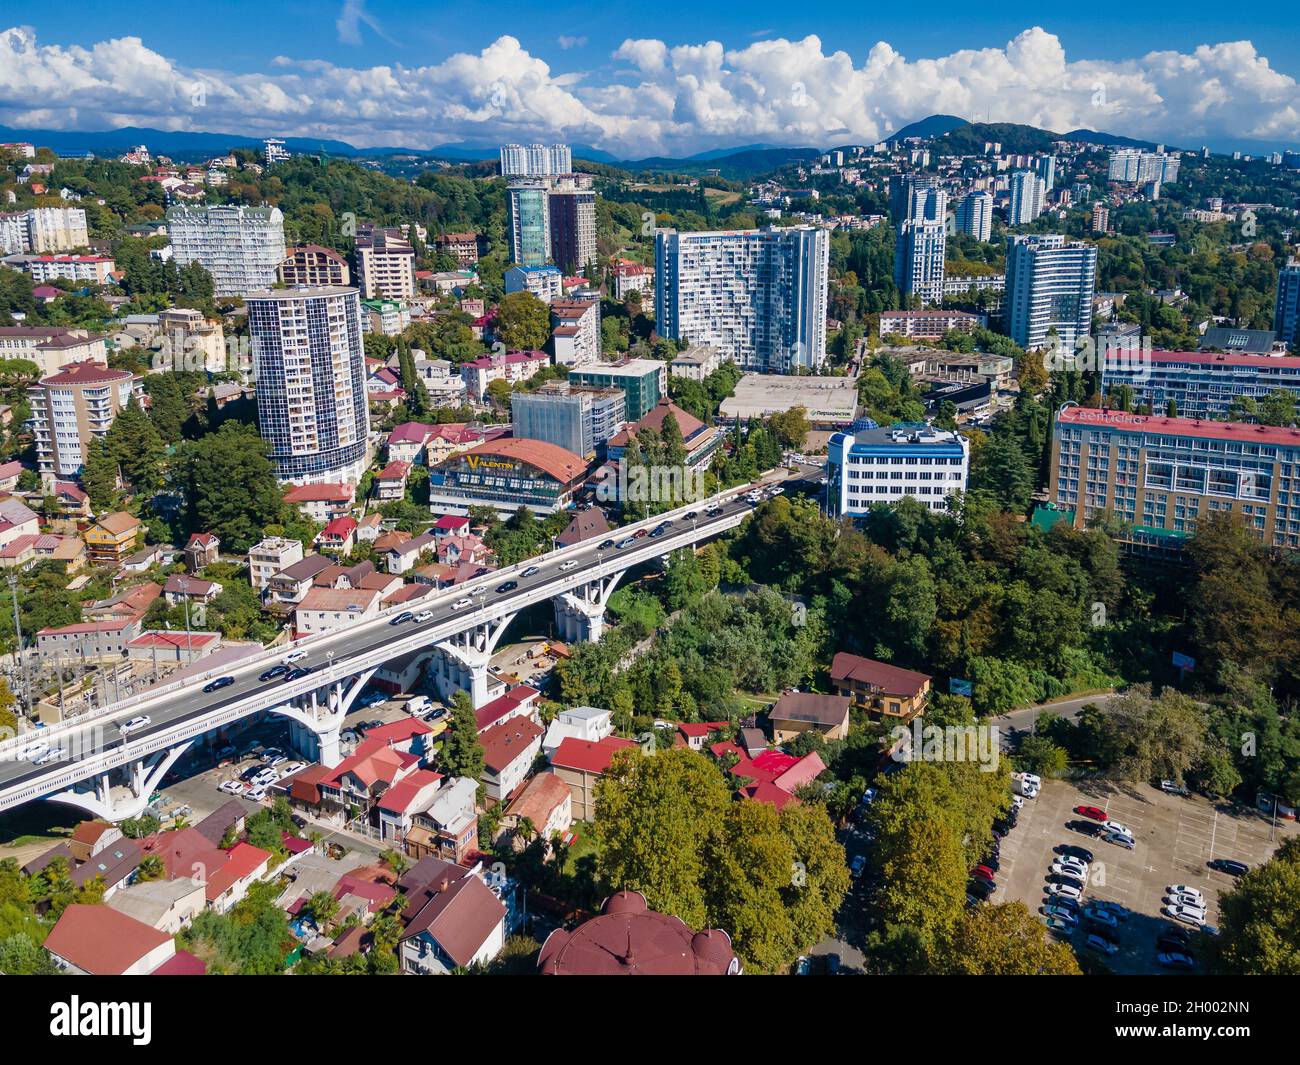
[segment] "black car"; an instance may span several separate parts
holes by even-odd
[[[1243,876],[1249,871],[1249,867],[1244,863],[1229,859],[1216,859],[1208,863],[1209,867],[1216,870],[1227,873],[1235,877]]]
[[[1069,910],[1073,913],[1078,913],[1080,909],[1080,903],[1076,900],[1064,895],[1056,895],[1051,897],[1051,904]]]
[[[247,784],[251,779],[261,773],[266,767],[261,764],[256,764],[244,770],[240,775],[239,779]]]
[[[1067,823],[1066,827],[1076,832],[1089,836],[1096,836],[1100,835],[1103,826],[1091,821],[1079,820],[1074,820]]]
[[[985,900],[991,896],[996,889],[995,885],[987,881],[977,878],[973,878],[968,882],[967,889],[967,894]]]
[[[393,626],[405,623],[415,617],[412,611],[403,611],[390,620],[389,624]]]
[[[514,590],[518,587],[518,582],[514,580],[508,580],[496,588],[496,593],[501,594],[507,593]]]
[[[206,693],[214,692],[232,684],[235,682],[235,678],[231,676],[224,676],[215,679],[203,687],[203,691]]]
[[[265,681],[270,680],[289,672],[290,667],[284,664],[278,664],[259,674],[259,681]]]
[[[667,531],[665,526],[661,525],[652,530],[648,535],[652,538],[656,538],[662,536]]]
[[[1089,864],[1094,860],[1094,854],[1089,850],[1079,846],[1066,844],[1056,848],[1056,853],[1065,856],[1075,857]]]
[[[314,671],[314,667],[306,666],[293,668],[284,674],[284,681],[291,682],[309,675]]]
[[[1181,935],[1176,934],[1177,929],[1161,933],[1156,942],[1158,948],[1166,951],[1189,952],[1189,946],[1191,939],[1190,935],[1185,934]]]
[[[990,854],[985,857],[981,863],[995,872],[999,870],[1000,866],[999,858],[997,856]]]
[[[598,544],[598,550],[607,550],[615,546],[615,542],[613,539],[607,539]]]

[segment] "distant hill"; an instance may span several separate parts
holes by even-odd
[[[1064,134],[1060,139],[1076,142],[1119,147],[1130,147],[1146,149],[1152,149],[1156,148],[1156,143],[1087,129],[1077,129]]]
[[[1007,123],[969,123],[961,127],[950,130],[937,139],[939,146],[957,154],[980,154],[986,142],[1001,143],[1003,152],[1017,154],[1050,151],[1052,142],[1060,138],[1058,134],[1027,125]]]
[[[7,141],[27,141],[65,155],[92,153],[98,156],[113,156],[121,154],[140,144],[146,144],[151,152],[187,161],[206,159],[235,148],[261,148],[263,139],[233,134],[160,130],[151,128],[127,127],[106,131],[68,131],[12,128],[0,126],[0,139]],[[345,142],[325,139],[285,138],[287,150],[301,153],[323,152],[334,155],[355,155],[359,150]]]
[[[969,125],[968,120],[950,115],[933,115],[908,124],[888,138],[888,142],[896,142],[914,137],[933,139]]]
[[[757,175],[769,173],[789,164],[818,159],[822,153],[820,149],[809,147],[792,148],[762,147],[722,154],[705,153],[703,157],[680,159],[660,157],[623,161],[617,165],[629,171],[647,170],[668,171],[689,175],[699,175],[709,170],[717,170],[722,177],[732,180],[747,180]]]

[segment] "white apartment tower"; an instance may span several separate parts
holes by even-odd
[[[932,185],[920,185],[909,182],[900,190],[895,252],[895,282],[902,295],[915,295],[928,304],[942,301],[945,272],[947,192]]]
[[[550,177],[573,172],[570,146],[560,144],[550,145],[535,144],[529,145],[510,144],[501,146],[500,151],[501,174],[505,177]]]
[[[1088,243],[1067,241],[1063,235],[1036,235],[1014,236],[1008,252],[1004,315],[1008,333],[1016,344],[1027,350],[1046,348],[1053,345],[1051,333],[1055,331],[1055,346],[1068,350],[1090,334],[1097,261],[1097,246]]]
[[[803,226],[780,229],[702,232],[659,231],[656,235],[656,327],[661,336],[712,346],[746,370],[779,373],[818,368],[825,358],[829,243],[827,230]]]
[[[980,189],[969,193],[959,202],[955,214],[955,225],[958,232],[969,235],[982,242],[988,242],[991,238],[994,197],[989,193]]]
[[[268,288],[276,282],[277,268],[286,256],[282,213],[278,208],[237,205],[177,206],[167,211],[167,222],[175,260],[181,267],[197,261],[212,275],[216,296],[235,296]]]
[[[256,378],[259,430],[270,445],[279,480],[298,484],[349,481],[355,483],[367,467],[369,430],[360,301],[356,288],[338,286],[255,292],[245,297]]]
[[[1046,187],[1042,178],[1029,171],[1017,171],[1011,176],[1010,203],[1008,221],[1010,225],[1021,225],[1033,222],[1042,212],[1045,205]]]
[[[39,207],[29,210],[26,217],[28,243],[31,251],[37,253],[59,252],[87,246],[89,239],[85,210],[80,208]]]

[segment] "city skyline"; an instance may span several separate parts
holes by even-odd
[[[619,158],[686,154],[756,144],[823,147],[882,139],[931,113],[1034,125],[1060,132],[1083,128],[1186,147],[1300,146],[1300,59],[1295,44],[1266,24],[1224,26],[1203,18],[1193,32],[1128,20],[1086,35],[1071,18],[1017,24],[991,19],[925,35],[895,19],[841,35],[830,14],[806,13],[799,25],[779,19],[747,23],[783,28],[754,31],[693,18],[674,24],[671,5],[636,36],[637,22],[577,13],[549,21],[573,32],[531,32],[529,15],[492,19],[511,33],[431,30],[404,5],[347,1],[335,13],[291,27],[239,2],[202,43],[137,8],[79,21],[78,36],[21,2],[9,16],[19,24],[0,33],[0,125],[86,131],[135,126],[259,136],[291,136],[342,140],[361,148],[550,141],[592,146]],[[229,50],[220,44],[232,27],[245,31]]]

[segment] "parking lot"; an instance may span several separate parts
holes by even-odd
[[[1156,938],[1171,922],[1160,913],[1167,886],[1181,883],[1198,889],[1205,897],[1207,926],[1218,924],[1218,896],[1236,883],[1230,875],[1208,868],[1207,862],[1228,857],[1253,867],[1265,861],[1287,836],[1297,831],[1294,822],[1279,821],[1275,830],[1270,818],[1247,807],[1214,803],[1201,796],[1174,797],[1148,785],[1119,785],[1104,781],[1070,782],[1047,780],[1038,798],[1026,801],[1018,823],[1003,842],[995,902],[1020,900],[1036,913],[1043,907],[1045,878],[1060,844],[1075,844],[1094,852],[1084,901],[1103,900],[1117,905],[1122,918],[1115,938],[1121,949],[1102,961],[1117,973],[1166,972],[1156,964]],[[1066,827],[1087,820],[1072,812],[1079,805],[1098,807],[1131,830],[1137,846],[1131,851]],[[1084,935],[1076,931],[1071,939],[1081,943]]]

